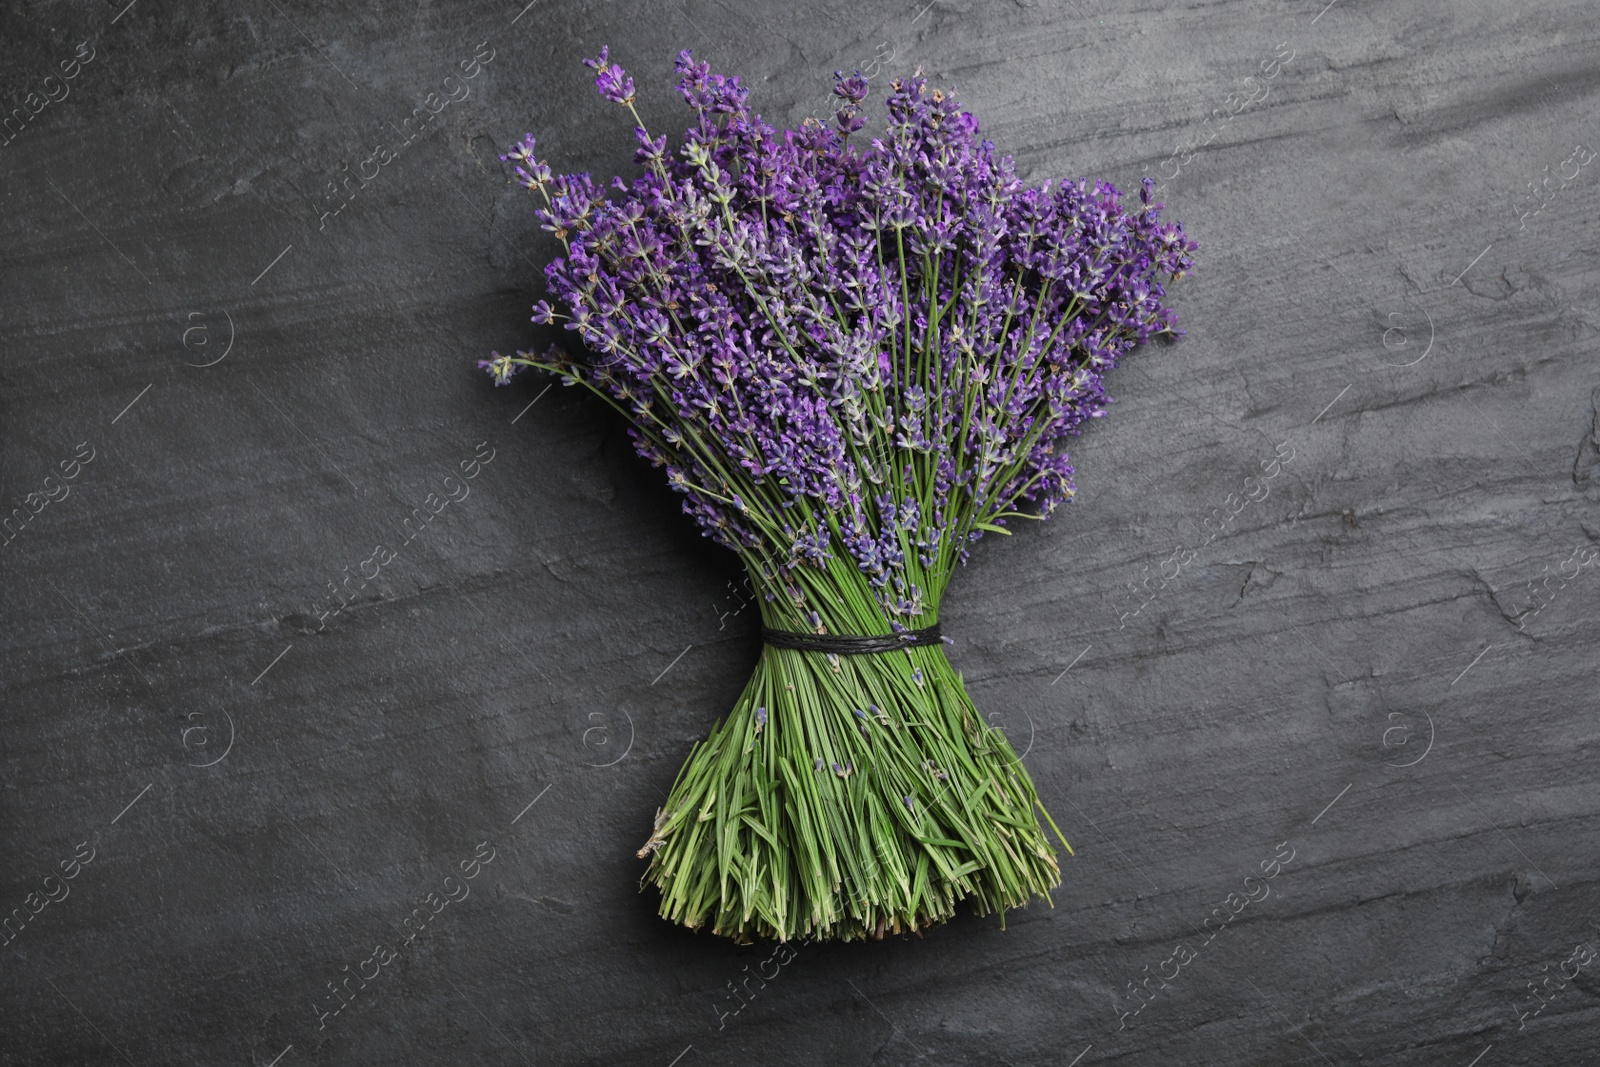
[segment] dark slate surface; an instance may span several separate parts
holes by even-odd
[[[1588,0],[1511,5],[1301,0],[1158,7],[1092,0],[770,3],[198,4],[8,3],[4,175],[0,492],[14,524],[4,548],[3,906],[16,912],[1,953],[0,1062],[20,1064],[1463,1064],[1590,1063],[1600,1036],[1600,756],[1593,619],[1600,592],[1599,160],[1600,25]],[[1178,290],[1187,338],[1143,352],[1116,375],[1117,407],[1077,443],[1081,496],[1057,521],[983,546],[947,601],[947,626],[976,701],[1024,747],[1039,789],[1078,848],[1057,898],[998,921],[963,918],[918,940],[794,948],[792,959],[689,934],[656,919],[633,854],[688,748],[734,700],[757,648],[732,563],[697,536],[597,404],[529,380],[495,392],[471,361],[539,338],[526,319],[551,250],[495,153],[535,129],[560,168],[628,169],[627,123],[592,94],[578,60],[608,41],[637,77],[653,127],[681,124],[667,71],[682,45],[745,74],[767,116],[791,124],[818,107],[834,67],[912,68],[957,88],[1028,177],[1166,178],[1163,197],[1203,244],[1200,270]],[[370,961],[420,899],[469,887],[392,960]],[[358,970],[372,977],[337,1016],[331,984]],[[335,215],[329,183],[358,172],[372,177]],[[334,583],[379,571],[346,607]],[[431,92],[439,115],[404,125]],[[440,513],[402,525],[435,492]]]

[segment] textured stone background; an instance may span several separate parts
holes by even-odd
[[[21,907],[0,951],[0,1062],[8,1064],[1357,1064],[1589,1063],[1599,1038],[1600,842],[1595,605],[1600,601],[1597,323],[1600,27],[1591,2],[1245,0],[1162,8],[1098,0],[376,4],[7,3],[3,167],[0,503],[18,516],[0,555],[5,631],[1,914]],[[495,392],[472,361],[538,339],[526,316],[552,248],[495,153],[533,129],[560,168],[629,171],[628,127],[577,65],[606,42],[636,75],[654,128],[682,128],[669,63],[683,45],[748,78],[767,117],[791,125],[820,105],[833,68],[924,69],[959,92],[1028,176],[1160,177],[1169,209],[1203,243],[1199,270],[1176,291],[1188,337],[1143,351],[1115,376],[1116,409],[1076,444],[1081,496],[1056,522],[985,542],[946,604],[953,655],[980,706],[1008,729],[1077,850],[1053,906],[948,924],[917,940],[800,948],[762,988],[771,952],[694,936],[656,919],[633,854],[688,748],[734,700],[757,648],[732,563],[700,538],[595,402],[529,379]],[[331,991],[481,844],[491,862],[340,1014]],[[475,54],[478,76],[338,213],[328,183],[354,172]],[[1203,920],[1276,854],[1290,860],[1209,944]],[[401,522],[466,461],[477,477],[407,544]],[[329,591],[382,544],[398,553],[347,609]],[[1274,455],[1291,455],[1256,500],[1242,496]],[[1178,944],[1204,945],[1161,989]],[[73,79],[44,81],[87,42]]]

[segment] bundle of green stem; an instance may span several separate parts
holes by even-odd
[[[661,888],[663,917],[737,939],[854,939],[916,930],[954,915],[958,901],[969,898],[979,914],[1020,906],[1060,883],[1059,865],[1034,812],[1050,819],[1005,734],[980,717],[940,644],[867,655],[844,655],[766,646],[735,709],[688,758],[641,854],[652,857],[646,878]],[[830,633],[887,633],[882,610],[852,567],[833,565],[821,579],[838,598],[823,627]],[[793,629],[793,621],[767,614],[763,621],[773,629]]]
[[[779,135],[751,112],[739,80],[714,74],[681,53],[678,89],[697,114],[678,153],[636,125],[637,158],[648,169],[613,200],[585,174],[553,176],[529,137],[510,152],[520,181],[544,199],[538,215],[567,249],[545,272],[560,309],[540,300],[534,321],[565,324],[589,349],[482,360],[499,383],[532,366],[591,390],[623,414],[638,452],[661,467],[706,535],[739,554],[760,597],[764,627],[784,635],[895,636],[894,648],[863,654],[794,649],[771,637],[736,708],[689,756],[642,852],[666,918],[740,940],[879,937],[948,919],[963,899],[981,914],[1020,906],[1060,883],[1058,861],[1038,818],[1060,835],[1006,737],[978,714],[939,644],[922,644],[953,572],[983,533],[1006,533],[1009,519],[1046,517],[1074,494],[1063,439],[1106,410],[1103,375],[1133,345],[1172,328],[1160,278],[1180,276],[1194,247],[1178,226],[1160,223],[1148,180],[1132,209],[1108,183],[1026,187],[965,111],[919,76],[893,83],[884,135],[862,151],[847,138],[861,126],[866,79],[838,78],[838,129],[814,123]],[[632,109],[633,82],[602,53],[591,64],[603,95]]]

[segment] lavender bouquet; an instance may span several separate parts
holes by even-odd
[[[1046,518],[1075,492],[1063,439],[1106,411],[1103,376],[1134,344],[1174,329],[1162,281],[1181,277],[1196,246],[1177,224],[1162,223],[1147,179],[1134,208],[1106,182],[1026,186],[953,97],[916,76],[892,82],[883,134],[861,146],[867,79],[835,74],[836,122],[777,132],[749,109],[747,88],[680,53],[677,89],[695,115],[680,148],[648,133],[634,108],[634,83],[602,50],[590,65],[602,96],[629,109],[643,175],[605,190],[585,174],[553,175],[530,135],[508,153],[520,182],[543,199],[537,215],[567,250],[545,270],[553,299],[535,304],[535,323],[561,322],[583,344],[579,355],[554,347],[480,361],[500,384],[530,366],[591,390],[622,413],[639,454],[661,467],[706,535],[740,555],[759,597],[764,645],[753,676],[732,711],[689,756],[642,850],[665,918],[739,940],[880,937],[946,920],[964,899],[980,914],[1021,906],[1060,883],[1058,860],[1039,817],[1070,850],[1005,736],[979,716],[939,642],[939,603],[953,572],[985,533],[1008,533],[1009,520]]]

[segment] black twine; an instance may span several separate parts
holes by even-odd
[[[867,636],[851,635],[813,634],[774,630],[762,627],[761,636],[764,643],[773,647],[803,651],[851,655],[890,652],[905,648],[940,644],[942,640],[939,624],[897,634]]]

